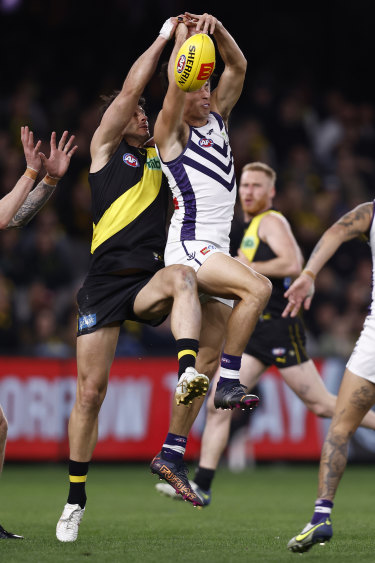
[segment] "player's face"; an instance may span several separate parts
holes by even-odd
[[[256,215],[270,208],[272,204],[272,200],[275,194],[275,189],[272,181],[263,171],[257,171],[247,170],[242,173],[239,186],[239,195],[242,208],[245,213],[252,216]]]
[[[185,105],[185,115],[190,116],[196,119],[206,119],[210,112],[210,104],[211,92],[210,81],[207,81],[199,90],[192,92],[188,92],[186,96]]]
[[[138,106],[134,114],[128,123],[124,130],[123,135],[127,140],[128,144],[141,145],[150,138],[148,119],[142,107]]]

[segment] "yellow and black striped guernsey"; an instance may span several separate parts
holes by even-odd
[[[163,255],[166,242],[166,222],[168,199],[168,189],[155,148],[151,147],[143,148],[132,147],[123,140],[110,160],[100,171],[88,174],[92,197],[93,235],[91,251],[90,273],[110,273],[132,268],[155,272],[164,266]]]
[[[258,231],[261,219],[267,214],[274,213],[281,215],[281,213],[271,209],[266,211],[255,216],[245,228],[244,236],[241,243],[240,248],[250,262],[263,262],[273,259],[276,255],[269,246],[259,238]],[[291,282],[291,277],[279,278],[273,278],[268,276],[272,283],[273,287],[270,299],[263,314],[269,313],[272,315],[280,316],[285,307],[287,301],[284,296],[285,291],[287,290]]]

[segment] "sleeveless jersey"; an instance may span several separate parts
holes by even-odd
[[[258,233],[259,225],[263,217],[271,213],[281,215],[281,213],[274,210],[270,209],[254,217],[245,229],[244,235],[241,243],[240,248],[250,262],[260,262],[270,260],[277,256],[272,250],[268,244],[260,240]],[[279,278],[272,278],[268,276],[273,286],[271,296],[267,305],[263,312],[263,316],[268,314],[272,317],[279,317],[287,304],[287,299],[283,296],[291,283],[291,277]]]
[[[164,266],[163,255],[166,242],[166,218],[168,202],[168,190],[166,181],[162,173],[160,161],[154,147],[140,148],[132,147],[123,140],[109,161],[100,171],[88,174],[92,195],[93,233],[89,273],[108,273],[130,268],[135,268],[155,272]]]
[[[188,142],[182,153],[174,160],[167,162],[161,161],[163,171],[167,177],[172,192],[175,208],[168,234],[168,243],[189,240],[199,240],[212,242],[220,247],[229,247],[229,235],[236,196],[236,184],[233,160],[226,127],[220,115],[213,112],[209,114],[207,125],[198,128],[190,126],[190,133]]]

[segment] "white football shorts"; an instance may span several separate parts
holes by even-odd
[[[367,315],[362,331],[357,341],[353,351],[346,365],[349,370],[356,375],[361,377],[375,384],[375,315]]]
[[[213,254],[217,252],[222,252],[230,257],[229,248],[222,248],[217,246],[210,242],[195,240],[190,241],[182,241],[167,243],[164,256],[165,265],[167,266],[175,264],[183,264],[191,267],[197,272],[203,263]],[[213,296],[202,293],[199,294],[200,300],[203,303],[211,299],[219,301],[233,308],[234,302],[233,300],[227,299],[221,297]]]

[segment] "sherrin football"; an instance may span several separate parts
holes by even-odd
[[[175,79],[177,86],[186,92],[198,91],[210,77],[215,67],[215,47],[213,41],[207,34],[199,33],[190,37],[184,42],[179,51],[176,58],[174,70]]]

